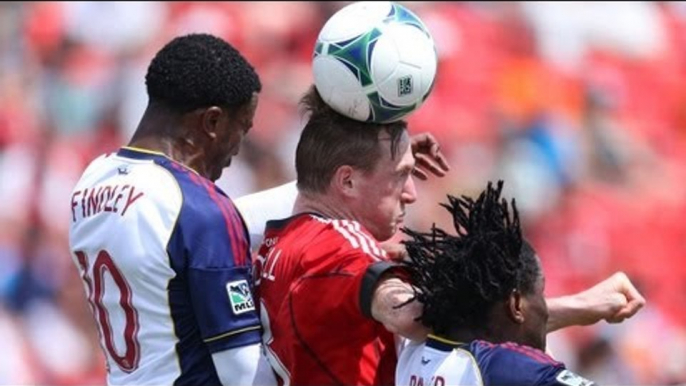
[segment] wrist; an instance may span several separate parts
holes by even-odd
[[[563,296],[546,300],[548,305],[549,317],[547,325],[547,332],[549,333],[559,329],[575,325],[584,325],[593,323],[586,301],[585,302],[583,293],[578,294]]]

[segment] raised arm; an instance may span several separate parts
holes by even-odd
[[[637,313],[645,304],[645,300],[623,272],[617,272],[609,278],[590,288],[577,294],[550,299],[547,299],[549,314],[547,329],[549,333],[562,328],[574,325],[584,326],[589,325],[605,320],[610,323],[619,323]]]
[[[609,323],[619,323],[633,316],[644,306],[646,301],[623,272],[617,272],[607,279],[588,289],[576,294],[546,299],[549,313],[547,328],[548,333],[570,326],[582,326],[594,324],[604,319]],[[379,284],[377,312],[381,322],[384,317],[390,319],[387,323],[396,330],[409,330],[408,334],[413,334],[413,326],[406,320],[413,315],[421,315],[422,307],[419,302],[412,302],[407,309],[394,312],[391,308],[396,304],[401,304],[412,297],[412,288],[407,284],[396,279],[384,285]],[[407,251],[403,245],[395,242],[388,242],[381,245],[392,260],[400,261],[406,258]],[[402,317],[397,321],[393,320],[397,315]],[[393,327],[393,323],[399,324]]]
[[[292,215],[293,207],[298,193],[296,186],[296,182],[293,181],[288,183],[269,189],[247,195],[237,198],[234,202],[245,222],[250,236],[251,245],[253,249],[258,249],[262,241],[266,222],[270,220],[286,218]]]

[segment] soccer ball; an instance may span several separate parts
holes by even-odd
[[[327,104],[339,113],[356,120],[379,123],[386,123],[400,120],[418,108],[426,99],[430,93],[434,83],[437,65],[437,56],[433,39],[422,21],[404,6],[390,2],[358,2],[349,5],[336,12],[326,23],[318,36],[313,57],[314,84],[317,90]]]

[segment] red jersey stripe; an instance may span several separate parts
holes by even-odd
[[[518,345],[514,343],[508,342],[509,343],[500,344],[501,347],[514,351],[518,352],[527,356],[537,361],[544,364],[554,364],[559,363],[544,353],[539,350],[526,346]]]
[[[249,247],[247,238],[245,235],[242,219],[238,213],[234,205],[230,201],[227,197],[226,199],[220,199],[220,202],[225,206],[231,217],[232,221],[232,228],[236,233],[238,237],[239,243],[238,247],[239,251],[239,255],[235,257],[236,261],[240,262],[241,267],[242,266],[247,264],[247,255],[247,251]]]
[[[240,256],[237,237],[233,228],[233,224],[227,211],[225,207],[221,203],[221,201],[214,187],[215,186],[210,185],[210,181],[205,181],[203,185],[207,191],[210,197],[215,203],[221,212],[225,222],[227,233],[227,235],[231,241],[231,246],[234,263],[237,267],[240,262]]]

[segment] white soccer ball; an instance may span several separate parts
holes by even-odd
[[[434,84],[437,66],[437,56],[434,42],[428,30],[421,20],[404,6],[391,2],[358,2],[349,5],[336,12],[326,23],[318,36],[313,57],[314,83],[323,100],[336,111],[355,120],[382,123],[400,120],[415,110],[426,100]]]

